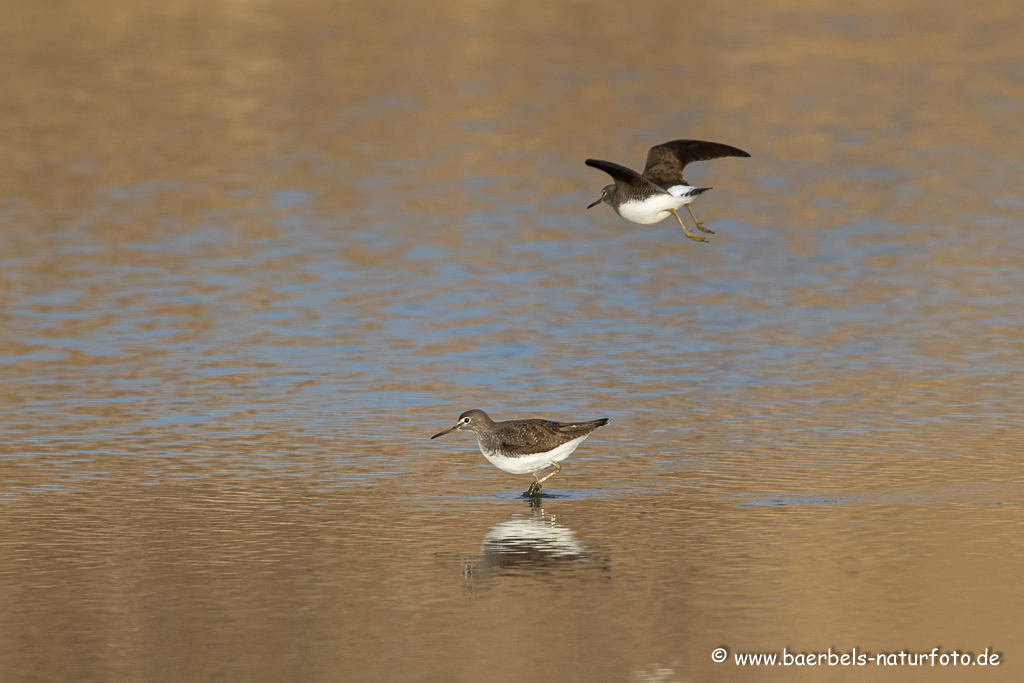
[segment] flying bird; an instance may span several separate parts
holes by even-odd
[[[698,229],[705,233],[714,234],[696,219],[689,205],[696,197],[713,188],[692,186],[684,179],[683,170],[689,163],[731,156],[738,157],[750,157],[750,153],[725,144],[707,141],[682,139],[664,143],[650,148],[643,174],[613,162],[591,159],[585,160],[587,165],[605,171],[615,182],[603,188],[599,199],[588,206],[588,209],[601,203],[609,204],[622,218],[638,224],[654,224],[671,215],[675,216],[687,237],[698,242],[708,242],[705,238],[688,230],[676,210],[686,206]]]

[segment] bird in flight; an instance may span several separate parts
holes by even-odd
[[[654,224],[671,215],[675,216],[687,237],[698,242],[708,242],[705,238],[687,229],[677,212],[679,208],[686,206],[699,231],[710,234],[714,233],[696,219],[689,205],[696,197],[713,188],[692,186],[684,179],[683,170],[689,163],[731,156],[738,157],[751,157],[749,153],[726,144],[706,141],[681,139],[660,144],[650,148],[643,174],[613,162],[591,159],[585,160],[587,165],[605,171],[615,182],[603,188],[599,199],[588,206],[588,209],[601,203],[607,203],[623,218],[638,224]]]

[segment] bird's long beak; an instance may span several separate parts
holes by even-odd
[[[588,206],[587,205],[587,209],[589,209],[603,202],[603,198],[599,198],[599,199]]]
[[[435,439],[451,432],[459,429],[461,424],[457,424],[431,437],[431,439]]]

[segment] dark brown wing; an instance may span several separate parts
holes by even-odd
[[[560,433],[569,435],[573,438],[587,434],[608,423],[608,419],[603,418],[601,419],[578,423],[554,423]]]
[[[750,154],[735,147],[720,143],[697,140],[676,140],[652,147],[649,151],[643,175],[647,179],[663,188],[686,183],[682,171],[689,163],[731,156],[740,157],[750,157]]]
[[[544,420],[521,420],[498,424],[499,447],[502,453],[512,457],[537,453],[546,451],[556,447],[566,440],[559,435],[551,422]]]
[[[584,162],[589,166],[605,171],[614,179],[628,184],[640,178],[642,175],[633,170],[615,163],[606,161],[592,159],[588,159]]]
[[[578,423],[565,424],[541,419],[533,419],[498,423],[497,435],[500,441],[500,448],[503,453],[510,456],[527,455],[551,450],[568,441],[588,434],[598,427],[607,423],[607,419]]]
[[[601,160],[587,159],[585,163],[589,166],[605,171],[614,179],[616,187],[624,190],[627,196],[644,196],[654,193],[663,192],[664,188],[658,186],[650,180],[633,170],[615,163]]]

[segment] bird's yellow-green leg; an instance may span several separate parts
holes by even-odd
[[[680,216],[678,214],[675,209],[669,209],[670,212],[676,217],[686,236],[691,239],[695,241],[702,242],[707,242],[706,239],[696,234],[691,232],[683,223]]]
[[[542,478],[538,480],[538,484],[541,484],[547,480],[547,479],[561,471],[561,466],[557,463],[551,463],[554,470]]]
[[[695,222],[697,228],[702,232],[710,234],[714,234],[714,231],[706,228],[703,223],[698,221],[693,213],[691,208],[688,203],[686,206],[692,217]]]
[[[557,463],[552,463],[554,470],[546,475],[542,478],[537,478],[537,474],[534,474],[535,480],[524,494],[525,496],[530,497],[538,496],[542,490],[542,484],[550,477],[560,472],[561,468]]]

